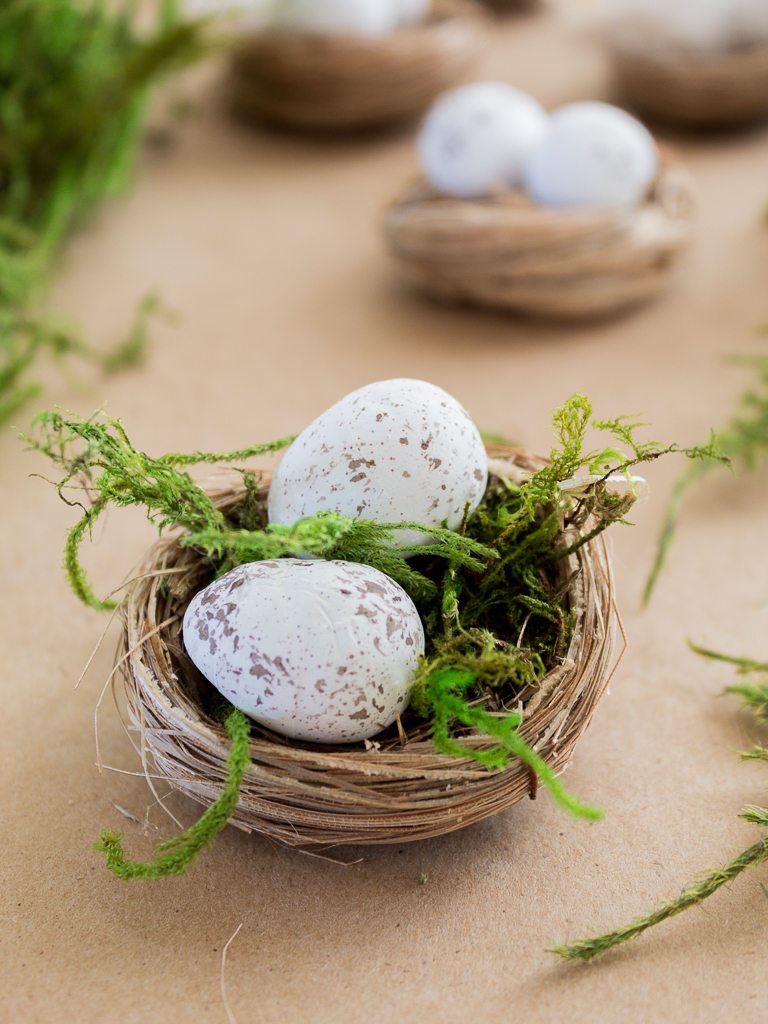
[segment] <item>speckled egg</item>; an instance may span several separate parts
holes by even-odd
[[[372,383],[346,396],[322,414],[300,434],[286,452],[275,473],[270,487],[268,511],[270,522],[287,525],[319,511],[332,511],[352,517],[384,522],[414,522],[437,527],[445,520],[452,530],[460,525],[467,502],[472,512],[480,502],[487,483],[487,458],[480,435],[465,409],[441,388],[420,380],[396,379]],[[430,538],[421,532],[396,531],[395,546],[429,543]]]
[[[387,575],[363,564],[335,561],[307,561],[291,558],[247,563],[230,571],[194,597],[184,616],[183,633],[186,651],[203,674],[228,700],[262,725],[292,738],[325,743],[354,743],[371,737],[391,723],[407,707],[418,658],[424,653],[424,632],[418,613],[407,593]]]
[[[426,178],[437,189],[460,198],[478,198],[501,186],[514,187],[519,185],[524,162],[531,150],[546,133],[549,118],[540,103],[522,90],[504,82],[484,81],[463,85],[440,96],[425,118],[417,140],[418,155]]]
[[[392,31],[398,22],[394,0],[278,0],[271,14],[272,24],[279,29],[315,34],[348,34],[364,36],[379,36]]]
[[[645,197],[658,169],[658,151],[653,137],[639,121],[626,112],[612,105],[596,101],[568,104],[551,113],[549,131],[530,155],[524,169],[524,184],[531,196],[542,206],[557,208],[602,208],[637,205]]]

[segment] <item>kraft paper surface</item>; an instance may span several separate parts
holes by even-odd
[[[768,661],[768,556],[765,549],[768,472],[713,474],[689,495],[677,540],[649,609],[638,610],[666,499],[684,461],[673,455],[646,468],[652,498],[633,512],[634,526],[613,530],[617,591],[629,647],[565,777],[570,789],[607,812],[598,825],[573,820],[553,807],[545,793],[479,824],[427,842],[325,851],[325,859],[228,827],[186,876],[151,884],[115,880],[91,847],[103,828],[121,830],[132,856],[143,857],[179,827],[155,802],[107,690],[98,709],[98,756],[93,721],[118,635],[113,626],[77,691],[74,684],[105,627],[104,616],[78,605],[59,568],[64,532],[78,516],[43,478],[53,471],[8,429],[0,439],[3,544],[0,553],[0,685],[2,689],[2,1022],[60,1024],[393,1024],[734,1022],[766,1020],[768,928],[765,867],[748,872],[709,900],[589,967],[559,964],[547,947],[626,923],[756,840],[754,827],[736,817],[745,803],[765,804],[765,769],[738,761],[737,752],[759,736],[735,698],[720,696],[734,678],[731,668],[697,659],[685,641]],[[119,340],[142,296],[154,291],[176,316],[153,324],[146,366],[111,378],[46,369],[45,408],[60,405],[86,416],[100,405],[123,419],[136,444],[150,453],[227,450],[297,432],[344,394],[371,381],[400,376],[429,380],[456,396],[480,426],[546,455],[551,445],[550,411],[576,390],[589,396],[599,418],[634,412],[650,425],[647,436],[684,445],[701,443],[732,415],[751,374],[727,357],[766,350],[757,328],[768,320],[768,128],[715,137],[660,136],[683,158],[698,185],[697,235],[661,298],[625,316],[586,326],[553,325],[431,303],[401,284],[379,238],[380,212],[417,174],[412,127],[384,135],[321,141],[233,122],[219,101],[214,73],[191,85],[194,116],[142,154],[134,190],[108,206],[67,248],[49,304],[81,321],[89,338],[105,345]],[[475,77],[511,80],[551,107],[573,100],[611,97],[601,47],[547,10],[500,20]],[[139,510],[111,512],[84,555],[98,594],[106,594],[126,576],[156,535]],[[161,787],[164,807],[185,827],[199,815],[198,805]],[[25,428],[36,410],[28,407],[16,420]]]

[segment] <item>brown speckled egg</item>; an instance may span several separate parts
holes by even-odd
[[[183,633],[186,650],[201,672],[228,700],[258,722],[289,737],[324,743],[350,743],[365,740],[389,725],[408,704],[417,661],[424,652],[424,632],[418,613],[407,593],[386,574],[363,564],[337,561],[309,561],[291,558],[247,563],[232,570],[195,596],[184,615]]]
[[[487,480],[487,460],[481,437],[465,409],[445,391],[429,383],[405,378],[372,383],[344,397],[321,415],[299,435],[286,452],[275,473],[269,493],[269,520],[285,526],[323,510],[380,522],[416,522],[438,527],[444,520],[452,530],[460,525],[467,501],[472,512],[482,499]],[[426,535],[412,531],[397,531],[395,546],[430,542]]]

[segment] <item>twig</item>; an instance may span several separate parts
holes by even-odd
[[[237,1024],[236,1019],[229,1003],[226,991],[225,978],[225,967],[227,951],[242,927],[242,922],[227,942],[222,952],[221,969],[221,992],[224,1005],[230,1024]]]

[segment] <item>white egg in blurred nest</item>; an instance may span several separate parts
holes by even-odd
[[[432,0],[393,0],[395,9],[396,20],[397,24],[404,25],[410,25],[416,23],[425,19],[429,12],[432,5]]]
[[[768,2],[764,0],[675,0],[671,3],[667,0],[611,0],[608,9],[610,18],[617,28],[641,34],[650,42],[663,43],[705,53],[711,53],[762,41],[768,39]]]
[[[439,190],[460,198],[478,198],[501,186],[515,187],[519,185],[525,160],[547,131],[549,118],[540,103],[522,90],[503,82],[487,81],[465,85],[440,96],[427,115],[418,136],[417,147],[421,164],[428,181]]]
[[[350,517],[386,522],[413,522],[438,527],[445,519],[449,529],[456,529],[463,519],[466,504],[472,512],[481,501],[487,482],[487,458],[482,440],[467,411],[444,390],[427,382],[410,379],[394,379],[370,384],[344,397],[310,424],[289,447],[275,471],[270,488],[268,512],[270,522],[287,525],[319,511],[333,511]],[[394,547],[429,543],[431,538],[419,531],[397,530],[393,541]]]
[[[352,562],[281,559],[247,563],[230,571],[194,597],[183,618],[184,647],[197,667],[224,697],[259,723],[291,738],[324,743],[351,743],[366,740],[392,723],[407,706],[419,657],[424,653],[424,632],[419,616],[408,594],[388,576],[368,566]]]
[[[288,31],[326,35],[341,35],[345,34],[376,37],[391,32],[397,24],[398,15],[394,0],[277,0],[271,12],[270,21],[274,28]]]
[[[563,106],[551,114],[549,131],[530,155],[524,170],[524,184],[532,198],[542,206],[557,208],[603,208],[638,205],[645,197],[658,171],[658,151],[653,137],[639,121],[623,110],[602,102],[582,102]]]

